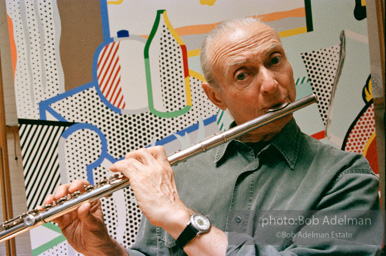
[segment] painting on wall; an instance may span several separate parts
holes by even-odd
[[[124,157],[127,152],[143,147],[162,144],[169,154],[194,144],[213,134],[226,129],[231,121],[229,114],[216,108],[206,98],[200,84],[204,79],[199,63],[200,45],[205,36],[223,20],[249,16],[258,18],[274,28],[280,36],[294,70],[298,99],[313,93],[318,96],[318,104],[295,113],[295,117],[303,131],[318,139],[349,151],[353,151],[366,155],[371,163],[376,163],[374,116],[372,108],[366,18],[353,14],[355,9],[365,10],[365,3],[358,4],[353,0],[312,2],[308,0],[245,0],[194,0],[190,1],[164,0],[158,1],[142,0],[26,1],[6,0],[7,13],[13,64],[15,88],[23,162],[27,203],[30,210],[42,204],[45,197],[61,184],[77,179],[86,179],[92,184],[111,175],[107,167]],[[141,215],[129,187],[113,194],[110,198],[102,200],[106,224],[111,235],[126,247],[133,244]],[[76,255],[55,224],[47,223],[30,231],[33,255]]]

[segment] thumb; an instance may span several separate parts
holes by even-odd
[[[85,223],[86,225],[95,224],[99,221],[98,220],[91,212],[91,204],[88,202],[84,203],[78,208],[78,215],[79,219]]]
[[[97,207],[98,209],[98,203],[96,204],[91,204],[87,202],[81,205],[78,209],[78,216],[79,218],[85,225],[89,230],[97,230],[101,228],[101,225],[104,226],[103,221],[101,223],[101,218],[99,218],[98,214],[96,215],[94,214],[98,211],[97,209],[95,213],[94,211],[96,210],[92,207]]]
[[[82,220],[88,222],[86,221],[90,221],[89,218],[93,216],[91,214],[90,212],[91,206],[89,202],[85,202],[87,203],[83,203],[78,209],[78,217]]]

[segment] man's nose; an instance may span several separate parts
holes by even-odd
[[[274,75],[269,69],[263,68],[261,69],[260,70],[260,91],[264,94],[271,94],[275,93],[279,86],[277,81],[274,76]]]

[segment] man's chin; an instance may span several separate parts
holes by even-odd
[[[290,114],[283,117],[273,121],[252,131],[245,135],[240,138],[242,141],[247,142],[251,142],[266,141],[270,140],[283,129],[286,125],[292,118],[292,114]]]

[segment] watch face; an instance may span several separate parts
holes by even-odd
[[[192,217],[192,223],[195,228],[201,233],[203,233],[209,231],[210,227],[210,222],[206,217],[202,215],[194,214]]]

